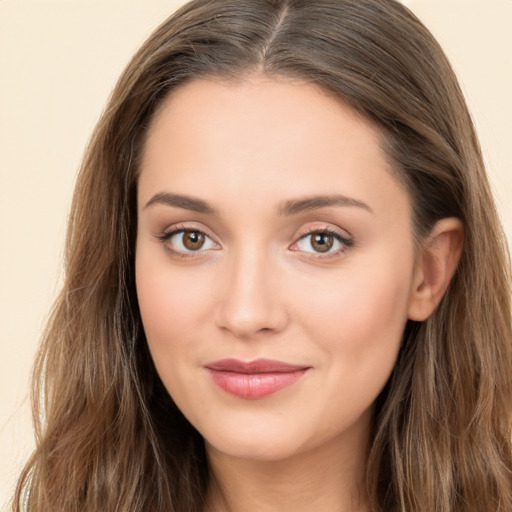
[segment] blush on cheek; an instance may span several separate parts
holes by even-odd
[[[206,317],[211,309],[208,304],[208,296],[205,292],[208,288],[198,271],[193,279],[187,272],[177,271],[167,262],[161,266],[155,264],[141,251],[137,269],[137,289],[139,306],[147,340],[154,358],[163,357],[167,360],[175,350],[181,350],[191,343],[190,339],[197,339],[198,333],[207,324]]]
[[[348,368],[364,364],[371,374],[372,363],[377,368],[382,364],[393,366],[400,344],[407,319],[408,285],[408,277],[403,275],[398,278],[390,271],[383,271],[368,270],[358,273],[352,272],[348,279],[341,279],[332,285],[317,286],[318,292],[313,294],[308,286],[308,300],[296,303],[297,315],[313,336],[315,332],[322,332],[322,345],[328,351],[337,353]]]

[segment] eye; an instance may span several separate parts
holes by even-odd
[[[158,237],[163,242],[167,249],[177,253],[184,253],[201,252],[210,249],[215,249],[219,247],[210,237],[200,230],[194,229],[175,229]]]
[[[331,229],[323,229],[309,232],[301,237],[291,248],[291,249],[313,254],[324,255],[335,255],[344,251],[353,246],[353,241],[350,239]]]

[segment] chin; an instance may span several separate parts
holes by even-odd
[[[290,429],[280,429],[275,426],[269,425],[262,426],[260,422],[260,425],[252,425],[248,428],[238,424],[236,429],[223,427],[222,423],[216,428],[203,433],[207,449],[232,457],[243,459],[265,461],[276,461],[286,459],[300,452],[305,443],[304,432],[302,436],[298,435]]]
[[[228,438],[224,439],[214,439],[215,443],[205,440],[208,452],[213,451],[217,452],[229,457],[247,460],[273,462],[287,459],[300,452],[299,448],[283,442],[283,440],[271,439],[247,439],[239,439]]]

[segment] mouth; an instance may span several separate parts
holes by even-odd
[[[204,366],[210,374],[214,383],[227,393],[246,399],[256,399],[265,397],[292,385],[301,379],[311,367],[302,365],[296,365],[280,361],[262,359],[246,362],[235,359],[224,359],[208,363]]]

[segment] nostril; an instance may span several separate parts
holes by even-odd
[[[229,332],[233,335],[240,338],[249,338],[264,333],[268,333],[281,331],[284,327],[286,323],[286,315],[284,310],[278,305],[274,303],[273,305],[268,301],[258,305],[253,303],[251,305],[229,300],[227,303],[219,304],[216,321],[219,328]]]

